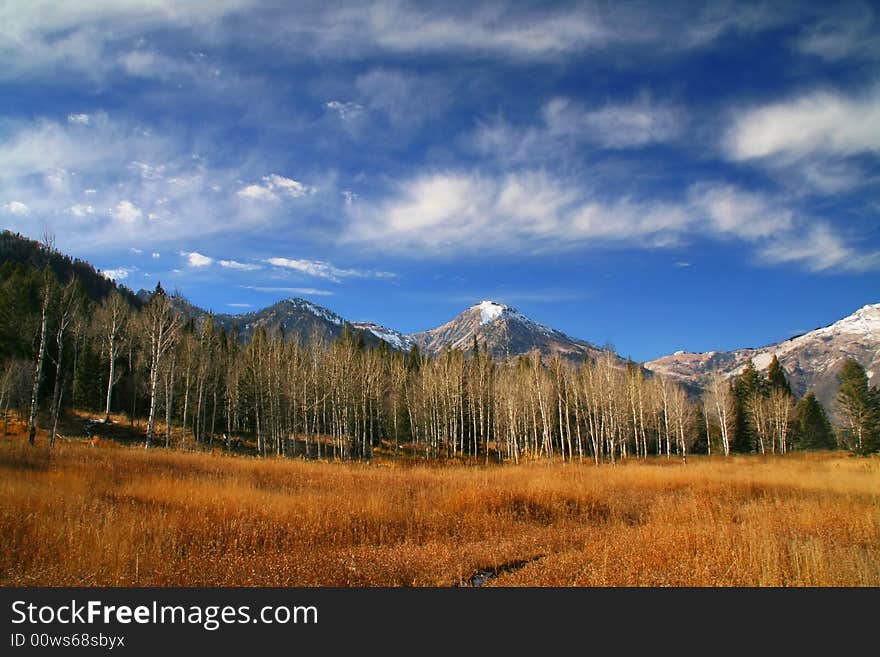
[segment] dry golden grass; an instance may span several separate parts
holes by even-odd
[[[880,585],[880,461],[830,453],[770,458],[694,459],[685,466],[663,460],[610,466],[539,464],[497,467],[407,467],[272,460],[120,447],[107,448],[63,441],[51,452],[14,437],[0,441],[0,585],[70,585],[443,586],[459,584],[481,569],[527,561],[521,568],[504,570],[487,584],[506,586],[697,586]]]

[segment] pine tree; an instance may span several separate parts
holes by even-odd
[[[421,354],[418,345],[413,344],[406,357],[406,366],[408,371],[418,371],[421,366]]]
[[[749,419],[749,406],[755,396],[763,393],[765,386],[765,382],[750,359],[744,369],[734,380],[732,386],[734,397],[734,437],[732,447],[733,451],[747,453],[753,451],[757,442],[756,432]]]
[[[794,441],[799,449],[834,449],[837,443],[832,427],[824,408],[813,393],[809,393],[799,401],[796,408],[796,417]]]
[[[767,383],[771,391],[774,390],[781,390],[791,395],[792,391],[784,370],[781,365],[775,353],[768,368],[767,379]]]
[[[872,391],[868,385],[868,377],[863,367],[853,359],[848,359],[844,364],[839,376],[840,385],[837,397],[837,402],[846,425],[845,429],[850,448],[861,453],[876,450],[880,445],[880,418],[878,414],[878,396],[876,390]]]

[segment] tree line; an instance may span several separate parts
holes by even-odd
[[[241,440],[259,454],[310,458],[371,459],[380,445],[395,455],[416,454],[424,458],[501,462],[540,458],[601,463],[656,455],[686,460],[689,454],[786,453],[794,449],[848,448],[862,453],[880,449],[880,402],[862,367],[850,360],[843,369],[838,402],[843,425],[833,428],[822,406],[811,393],[796,402],[777,358],[764,376],[750,363],[733,379],[714,374],[699,398],[669,378],[649,373],[633,362],[622,368],[610,353],[578,365],[533,353],[496,363],[475,340],[469,351],[449,350],[435,357],[392,350],[386,343],[368,347],[361,336],[345,329],[339,339],[286,339],[283,333],[257,329],[248,341],[214,323],[210,315],[199,321],[181,314],[179,300],[158,287],[141,308],[116,289],[98,302],[91,300],[75,276],[63,283],[48,268],[17,271],[0,284],[0,314],[14,313],[20,339],[0,351],[0,410],[16,409],[27,421],[32,442],[41,410],[54,443],[60,414],[69,406],[90,411],[109,421],[111,413],[124,413],[130,422],[146,421],[144,445],[233,446]]]

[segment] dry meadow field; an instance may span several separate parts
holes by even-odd
[[[505,466],[351,464],[264,459],[103,444],[95,448],[81,442],[61,441],[50,453],[43,438],[33,449],[20,437],[0,439],[0,586],[451,586],[477,584],[492,586],[880,586],[880,459],[857,458],[843,453],[815,453],[775,457],[693,458],[686,464],[662,459],[603,466],[543,462]]]

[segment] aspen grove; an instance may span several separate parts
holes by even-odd
[[[69,289],[49,291],[65,302],[51,305],[66,309],[62,317],[45,319],[57,325],[54,343],[37,351],[36,367],[47,347],[52,365],[43,385],[54,385],[52,400],[53,424],[63,399],[108,418],[112,404],[131,419],[147,416],[146,447],[161,438],[166,446],[231,448],[248,443],[256,454],[339,460],[370,460],[379,446],[394,456],[513,463],[536,458],[599,463],[659,455],[686,460],[691,449],[730,454],[733,408],[729,382],[716,381],[702,402],[690,399],[684,388],[670,379],[647,373],[634,362],[622,368],[611,352],[579,364],[535,352],[496,362],[475,341],[468,351],[450,350],[428,358],[414,348],[408,353],[393,350],[385,343],[367,347],[362,335],[345,327],[341,336],[332,341],[315,335],[303,341],[258,328],[248,341],[215,325],[210,315],[200,320],[184,318],[175,299],[159,287],[143,308],[121,311],[125,303],[113,292],[94,311],[72,309]],[[792,402],[756,396],[750,406],[758,439],[751,451],[786,451],[791,446]],[[5,404],[16,398],[15,383],[28,377],[15,375],[14,368],[34,368],[34,361],[10,360],[5,364]],[[76,331],[61,331],[76,316]],[[40,400],[31,400],[30,416]],[[80,294],[77,303],[89,304]]]

